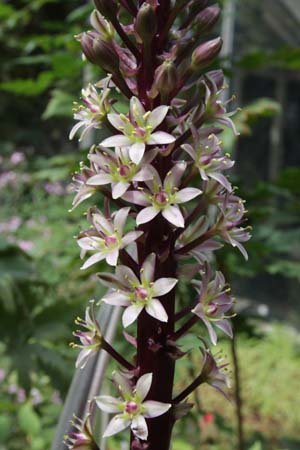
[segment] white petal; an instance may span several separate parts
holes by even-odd
[[[127,327],[135,321],[143,309],[143,306],[132,305],[128,307],[127,307],[123,314],[122,318],[122,322],[125,329]]]
[[[115,147],[120,146],[120,147],[124,146],[128,146],[131,145],[131,141],[126,136],[122,135],[117,135],[106,138],[99,144],[105,147]]]
[[[95,213],[94,215],[93,213],[93,223],[98,231],[100,230],[102,232],[107,235],[115,233],[111,222],[106,219],[103,214],[99,213]]]
[[[126,247],[139,238],[143,233],[142,231],[129,231],[122,239],[122,248]]]
[[[130,424],[131,423],[129,419],[125,419],[120,415],[116,415],[109,423],[104,432],[103,437],[108,437],[116,434],[127,428]]]
[[[152,299],[147,305],[145,308],[147,313],[154,318],[162,322],[168,322],[168,316],[163,306],[160,301],[156,299]]]
[[[141,274],[141,278],[142,282],[149,282],[153,281],[154,277],[155,269],[155,263],[156,257],[155,253],[151,253],[144,261],[142,267]]]
[[[114,266],[118,265],[117,264],[118,259],[119,255],[119,249],[116,249],[106,254],[106,261],[109,265]]]
[[[147,440],[148,434],[148,429],[147,424],[145,418],[141,415],[134,417],[131,424],[131,429],[134,435],[140,439],[143,440]]]
[[[153,207],[151,206],[150,206],[141,210],[138,214],[136,218],[136,222],[138,226],[145,223],[149,222],[155,217],[159,214],[159,211]]]
[[[164,183],[164,188],[166,189],[179,186],[181,179],[186,168],[187,164],[185,161],[181,161],[174,164],[174,165],[170,172],[169,172],[165,178]]]
[[[124,286],[130,287],[130,283],[137,284],[141,283],[140,282],[132,270],[128,267],[123,265],[120,265],[116,267],[116,275],[117,277]]]
[[[157,417],[164,414],[165,413],[170,409],[172,405],[170,404],[158,402],[156,401],[148,400],[143,403],[143,408],[144,406],[145,410],[144,416],[147,418],[152,418]]]
[[[177,283],[179,281],[175,278],[160,278],[154,282],[153,287],[154,296],[160,296],[164,295],[172,290]]]
[[[126,192],[130,185],[130,183],[122,182],[122,181],[117,183],[112,186],[112,195],[113,199],[116,199],[120,197]]]
[[[130,146],[129,153],[131,159],[135,164],[139,164],[143,157],[145,150],[145,144],[143,143],[136,143]]]
[[[73,126],[71,130],[69,135],[69,139],[72,140],[74,137],[77,131],[83,126],[84,126],[84,123],[81,121],[79,122]]]
[[[109,413],[113,413],[120,412],[120,410],[117,405],[120,404],[120,400],[117,399],[113,397],[105,395],[102,395],[94,398],[98,407],[103,411]]]
[[[149,139],[147,140],[147,144],[151,145],[155,145],[168,144],[173,142],[176,140],[175,137],[168,133],[162,131],[158,131],[151,134]]]
[[[97,253],[88,258],[84,264],[82,265],[80,269],[83,270],[91,266],[96,263],[101,261],[105,258],[105,254],[104,254],[100,252],[98,253]]]
[[[133,203],[141,206],[145,206],[149,205],[149,201],[146,196],[143,192],[135,191],[128,191],[123,195],[123,199],[131,203]]]
[[[116,306],[128,306],[131,304],[128,298],[125,294],[118,292],[111,292],[113,293],[109,293],[104,296],[101,301],[105,302],[104,303]]]
[[[85,250],[95,250],[95,249],[97,246],[97,241],[95,241],[90,237],[86,236],[86,237],[81,238],[77,240],[79,247]]]
[[[168,112],[169,108],[168,106],[163,106],[163,105],[154,109],[151,113],[148,119],[147,124],[148,124],[154,129],[161,123],[162,123],[166,116]]]
[[[176,193],[176,203],[184,203],[189,201],[193,199],[202,193],[202,191],[198,189],[194,188],[184,188]]]
[[[83,369],[86,365],[90,356],[93,352],[93,350],[91,349],[85,349],[85,348],[81,350],[76,360],[75,367],[78,368]]]
[[[181,212],[179,208],[175,206],[169,206],[163,210],[162,213],[163,217],[172,224],[176,226],[177,227],[183,228],[184,226],[184,219]]]
[[[88,179],[87,184],[88,185],[104,185],[110,183],[112,180],[112,178],[110,174],[103,173],[99,173],[99,174],[93,176]]]
[[[151,387],[153,377],[152,373],[146,373],[138,379],[135,390],[138,397],[141,402],[145,399],[149,392]]]
[[[133,177],[133,181],[142,181],[149,180],[153,178],[153,172],[150,165],[141,168],[141,170]]]
[[[119,129],[123,127],[124,125],[124,121],[120,118],[119,114],[113,113],[109,113],[108,115],[107,113],[107,118],[112,125],[117,129]]]
[[[130,209],[130,207],[124,207],[126,208],[122,208],[116,212],[113,222],[114,222],[114,226],[117,230],[119,234],[122,234],[124,226],[126,222]]]

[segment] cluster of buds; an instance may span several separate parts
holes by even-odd
[[[131,428],[130,450],[169,450],[172,427],[175,421],[187,413],[191,406],[185,400],[193,390],[205,382],[227,395],[228,376],[224,371],[226,365],[217,361],[206,344],[200,347],[203,359],[201,374],[183,391],[174,396],[174,374],[177,359],[186,356],[180,349],[180,338],[198,322],[204,324],[202,340],[209,336],[212,345],[216,344],[219,330],[232,338],[233,299],[223,274],[217,270],[214,253],[225,244],[237,247],[247,259],[244,243],[250,238],[248,227],[244,227],[244,203],[235,193],[226,172],[235,164],[222,148],[222,133],[225,126],[238,133],[221,97],[225,80],[221,70],[208,70],[222,48],[222,39],[205,40],[220,16],[220,8],[216,5],[210,6],[208,0],[145,1],[129,0],[95,0],[96,9],[90,17],[93,29],[77,36],[85,59],[105,71],[105,77],[82,91],[82,106],[76,105],[74,117],[78,122],[71,131],[71,138],[81,129],[80,140],[88,131],[101,128],[106,134],[99,137],[88,153],[89,166],[82,164],[74,177],[74,208],[86,200],[92,201],[94,192],[101,192],[105,201],[102,213],[97,205],[90,205],[87,215],[91,227],[79,234],[78,242],[84,262],[81,269],[93,268],[96,273],[100,261],[106,260],[110,270],[98,273],[98,280],[109,289],[99,302],[124,308],[122,323],[124,328],[130,327],[134,336],[124,333],[125,339],[137,349],[134,361],[130,362],[105,341],[95,316],[94,305],[87,309],[85,320],[77,320],[85,331],[75,331],[81,349],[76,365],[82,368],[96,352],[106,350],[118,363],[121,369],[113,373],[112,380],[119,393],[118,398],[102,394],[94,399],[94,407],[114,415],[104,433],[104,438]],[[74,435],[68,442],[69,448],[95,449],[90,415],[86,432]],[[185,297],[183,309],[178,310],[180,274],[188,278],[196,296],[191,300]]]

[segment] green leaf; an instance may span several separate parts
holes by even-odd
[[[12,418],[9,416],[4,414],[0,416],[0,443],[4,443],[7,439],[9,437],[12,426]]]
[[[42,116],[43,119],[46,120],[53,117],[72,117],[72,108],[73,98],[70,94],[58,89],[56,89],[51,92],[51,98]]]
[[[27,402],[21,406],[18,412],[18,422],[20,427],[22,431],[29,435],[36,435],[40,433],[41,429],[41,424],[40,419],[36,412],[34,410],[31,404]]]
[[[40,94],[46,90],[51,84],[54,76],[52,72],[48,71],[45,71],[40,73],[36,79],[17,79],[5,82],[0,83],[0,90],[13,93],[17,95],[30,96],[36,96]]]

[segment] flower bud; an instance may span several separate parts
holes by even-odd
[[[141,39],[143,43],[150,43],[156,33],[157,29],[157,21],[155,12],[152,6],[148,3],[143,3],[140,8],[137,15],[135,23],[135,29]]]
[[[108,20],[112,22],[114,22],[117,17],[118,6],[115,0],[94,0],[94,3],[97,10]]]
[[[214,5],[206,8],[198,14],[195,20],[195,24],[197,28],[197,32],[203,33],[207,33],[210,32],[219,18],[221,9],[216,5]]]
[[[112,46],[106,42],[102,40],[96,32],[88,32],[82,34],[80,40],[82,50],[87,59],[92,63],[98,65],[105,71],[112,73],[118,72],[119,64],[119,59],[117,54]]]
[[[189,8],[189,15],[193,17],[194,17],[208,5],[208,0],[194,0],[193,4],[192,2]]]
[[[192,63],[191,65],[193,70],[205,68],[210,65],[216,57],[220,51],[223,43],[221,37],[208,41],[198,46],[194,51],[192,55]]]
[[[176,67],[171,60],[166,60],[156,69],[154,77],[154,81],[150,93],[149,92],[150,97],[155,98],[156,95],[161,94],[165,94],[167,95],[175,89],[177,85],[178,77]]]
[[[96,10],[94,10],[91,15],[90,18],[90,22],[94,29],[100,34],[101,38],[105,41],[111,41],[114,36],[114,30],[111,24]]]

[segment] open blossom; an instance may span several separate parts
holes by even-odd
[[[239,249],[245,259],[248,259],[248,255],[247,252],[242,244],[243,242],[247,242],[251,236],[249,232],[249,227],[244,228],[239,226],[243,221],[243,217],[245,212],[244,203],[238,196],[228,194],[220,198],[219,206],[221,213],[218,218],[218,221],[216,227],[218,233],[224,240],[226,242]]]
[[[140,231],[130,231],[123,236],[123,231],[130,209],[126,207],[121,209],[113,214],[113,221],[108,219],[99,211],[91,214],[91,220],[94,227],[93,229],[81,233],[78,239],[78,244],[82,250],[81,257],[83,257],[87,251],[92,251],[93,255],[88,258],[81,268],[81,269],[85,269],[96,263],[105,259],[108,264],[112,266],[116,266],[118,259],[120,250],[131,244],[144,233]]]
[[[236,110],[230,113],[227,113],[226,106],[231,100],[224,102],[221,100],[221,96],[224,89],[223,82],[224,84],[224,76],[222,71],[212,71],[205,75],[199,85],[204,89],[205,104],[206,108],[205,113],[205,119],[217,122],[228,127],[233,131],[235,135],[239,135],[234,123],[230,117],[235,114]]]
[[[152,180],[146,182],[148,189],[144,189],[139,191],[129,191],[122,197],[128,201],[145,207],[138,214],[136,218],[137,226],[148,222],[155,218],[160,212],[166,220],[177,227],[184,227],[184,218],[178,205],[190,201],[202,193],[202,191],[196,188],[186,188],[179,190],[178,187],[186,167],[186,162],[177,162],[166,176],[163,183],[157,171],[153,169],[153,176]]]
[[[202,354],[202,368],[200,376],[202,384],[204,382],[221,392],[228,400],[229,398],[227,391],[230,386],[230,382],[229,375],[226,373],[227,369],[228,363],[223,363],[223,358],[220,356],[214,357],[209,349],[201,346],[200,350]]]
[[[85,105],[74,103],[73,111],[74,113],[74,119],[79,122],[72,127],[69,138],[73,139],[75,135],[80,128],[83,128],[79,140],[80,142],[90,130],[94,128],[101,128],[104,121],[111,108],[108,98],[110,91],[108,88],[109,80],[103,90],[99,93],[94,85],[90,84],[84,89],[82,89],[82,101]]]
[[[80,203],[89,198],[95,193],[97,189],[96,187],[87,185],[87,181],[94,175],[93,169],[82,165],[79,173],[75,173],[72,178],[73,182],[70,188],[71,191],[75,191],[76,193],[72,202],[72,209],[76,208]]]
[[[87,307],[85,313],[85,318],[84,320],[78,317],[74,322],[87,330],[85,331],[77,330],[72,334],[80,340],[80,344],[71,343],[71,348],[82,348],[77,358],[76,363],[76,367],[84,368],[88,360],[93,354],[98,352],[102,345],[102,336],[99,324],[95,317],[94,307],[94,303],[92,301],[91,313],[90,311],[90,307]]]
[[[117,413],[109,423],[102,437],[111,436],[120,432],[130,426],[131,430],[135,436],[142,440],[146,440],[148,436],[148,427],[145,419],[149,419],[157,417],[166,413],[171,408],[171,404],[148,400],[144,401],[150,390],[152,382],[152,373],[147,373],[139,378],[134,388],[130,385],[127,378],[121,374],[115,373],[113,378],[118,387],[121,397],[117,398],[105,395],[99,396],[95,398],[97,406],[102,410],[108,413]]]
[[[217,271],[214,278],[212,279],[210,267],[206,264],[205,271],[201,281],[195,279],[193,282],[199,296],[197,306],[191,311],[195,314],[204,322],[208,330],[211,341],[215,345],[217,342],[217,335],[213,327],[213,324],[220,329],[230,337],[233,338],[232,329],[228,318],[225,314],[232,308],[233,299],[229,294],[229,290],[226,286],[225,280],[223,275],[221,272]]]
[[[155,254],[151,253],[145,260],[140,271],[140,280],[129,267],[123,266],[117,266],[115,276],[107,273],[97,274],[103,283],[114,290],[106,294],[102,300],[104,302],[113,305],[126,307],[122,319],[124,328],[128,326],[135,321],[144,308],[149,315],[162,322],[168,322],[168,317],[166,312],[160,301],[155,298],[165,295],[173,289],[178,280],[174,278],[160,278],[154,281],[155,265]]]
[[[169,106],[160,106],[151,111],[146,112],[140,101],[135,97],[130,98],[129,116],[123,114],[109,113],[107,117],[110,123],[118,130],[122,133],[107,138],[100,144],[105,147],[129,147],[129,156],[134,163],[139,164],[144,155],[146,145],[159,145],[172,143],[176,140],[172,135],[163,131],[154,131],[163,121],[167,114]]]
[[[98,448],[94,440],[91,422],[91,413],[89,412],[83,420],[75,416],[73,421],[71,423],[74,429],[69,435],[65,436],[64,441],[65,444],[69,450],[97,450]]]
[[[182,147],[191,157],[194,161],[194,163],[198,170],[202,180],[207,181],[211,178],[219,182],[223,187],[229,191],[232,190],[231,184],[222,173],[225,170],[231,169],[234,163],[228,156],[223,154],[220,146],[221,142],[217,136],[211,133],[208,137],[205,137],[195,131],[194,134],[195,141],[194,145],[188,144],[181,145]]]
[[[151,169],[150,163],[156,155],[156,151],[151,151],[146,154],[143,160],[143,165],[141,166],[132,162],[129,155],[129,148],[125,147],[117,147],[114,152],[110,150],[99,147],[96,152],[91,154],[89,158],[92,163],[96,166],[96,174],[91,177],[87,182],[87,186],[99,186],[109,184],[112,186],[112,197],[115,199],[121,197],[128,189],[131,183],[136,183],[145,181],[150,179],[153,177],[153,173]]]

